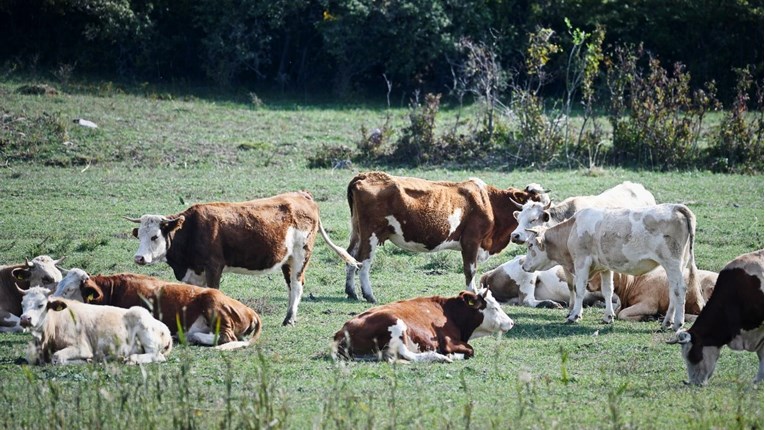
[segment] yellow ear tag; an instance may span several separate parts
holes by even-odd
[[[53,309],[55,311],[60,311],[64,309],[66,307],[65,304],[64,304],[60,302],[56,302],[55,304],[54,302]]]
[[[92,293],[88,295],[86,299],[86,302],[89,303],[94,299],[94,294]]]
[[[468,304],[469,306],[473,306],[475,305],[475,301],[471,299],[468,300]]]

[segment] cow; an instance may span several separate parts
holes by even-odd
[[[696,221],[695,215],[686,206],[679,204],[663,204],[643,208],[621,209],[584,208],[564,222],[548,228],[538,227],[526,230],[532,233],[527,240],[527,254],[522,266],[525,271],[545,270],[559,264],[575,276],[575,303],[566,321],[571,324],[581,318],[582,303],[588,280],[596,273],[601,272],[601,290],[606,304],[603,323],[612,323],[615,316],[611,300],[613,293],[613,272],[641,275],[661,265],[666,271],[670,286],[668,311],[662,324],[665,328],[671,324],[674,330],[679,330],[684,322],[686,284],[683,278],[683,270],[689,266],[688,287],[694,289],[698,307],[703,308],[703,300],[697,279],[694,252]]]
[[[121,359],[131,364],[137,364],[166,361],[165,355],[172,350],[172,339],[168,326],[153,318],[146,309],[139,307],[125,309],[109,306],[97,306],[59,298],[49,298],[50,290],[42,287],[33,287],[28,290],[19,290],[23,295],[21,325],[32,333],[33,341],[28,352],[28,362],[38,364],[48,363],[63,364]]]
[[[614,273],[613,278],[614,294],[620,298],[620,309],[616,310],[618,320],[644,321],[652,319],[659,315],[666,315],[669,307],[669,281],[665,271],[662,267],[658,267],[653,270],[639,276],[620,273]],[[699,283],[699,290],[690,288],[686,290],[685,310],[685,320],[693,320],[701,312],[700,303],[705,303],[711,295],[718,276],[716,272],[704,270],[698,270],[696,276]],[[597,273],[589,282],[588,291],[599,290],[601,283],[601,274]],[[690,270],[686,269],[683,274],[686,285],[690,274]],[[701,299],[694,296],[701,292]]]
[[[260,317],[255,311],[238,301],[227,296],[219,290],[163,281],[149,276],[127,273],[105,276],[99,275],[90,277],[83,269],[72,268],[59,284],[53,296],[100,305],[107,305],[125,308],[136,306],[145,307],[151,311],[153,316],[169,327],[172,334],[177,334],[180,326],[189,342],[209,346],[217,344],[216,349],[230,350],[248,346],[256,341],[261,332],[262,324]]]
[[[312,252],[317,230],[329,247],[351,266],[357,266],[358,262],[343,249],[332,243],[320,220],[318,206],[308,192],[303,191],[282,194],[272,197],[236,203],[206,203],[193,205],[181,213],[169,216],[144,215],[137,219],[124,217],[141,225],[132,232],[141,242],[134,258],[136,264],[143,265],[166,261],[173,270],[177,280],[203,287],[219,288],[221,275],[225,271],[252,275],[272,273],[281,269],[289,291],[289,306],[283,325],[294,324],[305,281],[305,271]]]
[[[552,207],[550,203],[545,204],[528,200],[525,204],[515,202],[515,206],[522,210],[513,212],[513,216],[517,219],[518,225],[511,235],[512,242],[518,244],[524,244],[529,234],[524,230],[539,226],[550,227],[570,218],[579,210],[587,207],[610,208],[635,208],[655,205],[656,201],[653,195],[640,184],[626,181],[597,195],[581,196],[570,197]]]
[[[51,289],[55,288],[57,282],[62,279],[62,274],[56,266],[65,258],[55,260],[46,255],[40,255],[22,264],[0,267],[0,333],[7,332],[18,332],[23,329],[19,324],[19,317],[22,313],[22,296],[18,291],[17,286],[24,290],[32,286],[39,286]]]
[[[564,269],[559,265],[545,271],[525,272],[522,267],[525,256],[521,255],[516,257],[496,268],[483,274],[480,279],[480,285],[490,289],[494,297],[499,301],[531,307],[561,308],[563,304],[572,304],[571,295],[572,286]],[[587,291],[584,301],[585,306],[594,304],[604,299],[600,293]]]
[[[348,251],[361,265],[359,276],[363,297],[369,302],[376,302],[369,279],[369,273],[376,248],[388,240],[403,249],[413,252],[434,252],[444,250],[458,250],[462,253],[463,267],[467,291],[475,291],[475,277],[477,264],[502,251],[509,243],[511,231],[516,227],[516,220],[511,216],[514,206],[510,199],[524,203],[529,200],[548,202],[549,197],[539,184],[531,184],[524,190],[509,188],[504,190],[493,187],[475,177],[463,182],[431,181],[417,178],[392,176],[383,172],[369,172],[356,175],[347,186],[347,197],[351,215],[351,236]],[[347,264],[345,292],[350,299],[357,299],[354,282],[356,267]]]
[[[451,362],[455,360],[471,358],[474,354],[474,348],[466,342],[476,338],[510,330],[514,323],[501,308],[488,289],[482,289],[476,293],[464,291],[455,297],[432,296],[400,301],[370,309],[345,323],[334,337],[333,358],[353,359],[366,357],[391,360]]]
[[[744,350],[757,353],[759,360],[759,368],[754,383],[762,382],[764,370],[763,361],[763,249],[739,256],[727,264],[719,274],[714,290],[708,302],[692,326],[686,331],[680,331],[670,343],[677,343],[681,345],[681,353],[685,362],[690,383],[696,385],[705,385],[713,373],[722,348],[725,344],[733,350]]]

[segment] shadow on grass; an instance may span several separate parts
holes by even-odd
[[[614,333],[625,333],[645,335],[654,331],[652,327],[637,327],[630,325],[622,325],[617,322],[616,325],[602,325],[598,326],[577,324],[567,324],[561,321],[560,323],[540,323],[532,322],[526,323],[516,321],[516,326],[511,330],[504,334],[504,338],[511,339],[540,339],[563,338],[571,336],[607,336]]]

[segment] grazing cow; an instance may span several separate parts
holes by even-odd
[[[23,329],[19,324],[19,317],[22,313],[22,295],[18,292],[17,285],[24,290],[32,286],[39,286],[51,289],[55,288],[56,283],[62,279],[62,274],[56,266],[65,258],[54,260],[45,254],[34,258],[30,261],[17,265],[0,267],[0,332],[18,332]]]
[[[499,301],[531,307],[562,308],[561,303],[568,305],[574,303],[571,299],[572,281],[570,284],[564,269],[560,266],[555,266],[548,270],[533,272],[525,272],[521,266],[526,256],[518,256],[481,276],[480,285],[490,289],[494,297]],[[585,306],[593,304],[603,299],[600,293],[587,291],[584,301]]]
[[[582,302],[588,281],[596,272],[601,272],[601,289],[606,305],[603,321],[610,324],[615,316],[611,300],[613,293],[613,271],[635,275],[642,275],[660,265],[666,270],[670,288],[668,312],[663,321],[665,327],[671,323],[674,331],[683,326],[686,291],[683,272],[686,266],[690,267],[688,286],[697,291],[694,295],[699,300],[698,307],[703,307],[703,301],[696,275],[697,270],[693,250],[696,223],[695,216],[686,206],[678,204],[663,204],[635,209],[616,209],[586,208],[579,211],[571,218],[550,228],[538,227],[527,230],[533,233],[527,240],[528,248],[525,261],[522,266],[525,271],[544,270],[559,264],[574,274],[576,300],[567,320],[570,324],[581,318]]]
[[[50,290],[40,287],[33,287],[26,291],[20,290],[23,295],[23,312],[20,325],[31,330],[34,339],[29,351],[28,362],[33,363],[43,363],[62,364],[88,362],[94,360],[123,359],[132,364],[166,361],[165,355],[172,350],[172,338],[167,326],[154,318],[146,309],[139,307],[125,309],[109,306],[98,306],[57,298],[48,298]]]
[[[669,307],[669,281],[665,271],[662,267],[658,267],[648,273],[638,276],[620,273],[615,273],[613,278],[614,294],[619,297],[621,304],[621,309],[617,310],[617,318],[622,320],[641,321],[652,319],[659,315],[666,315]],[[699,304],[707,301],[712,294],[718,275],[715,271],[698,270],[696,276],[700,286],[699,290],[692,288],[687,289],[686,294],[685,308],[686,320],[694,319],[701,311]],[[592,291],[600,289],[601,278],[599,273],[589,280],[588,290]],[[687,285],[690,272],[687,268],[683,275]],[[697,293],[701,293],[701,298],[695,297]]]
[[[382,172],[368,172],[355,176],[348,185],[347,196],[351,214],[351,235],[348,252],[362,263],[359,275],[363,297],[370,302],[375,302],[369,278],[369,274],[376,247],[389,240],[402,249],[414,252],[434,252],[444,250],[461,250],[466,287],[470,291],[475,291],[474,281],[477,264],[502,251],[509,243],[510,233],[516,226],[516,220],[511,216],[514,206],[509,199],[525,203],[530,199],[546,202],[550,200],[538,184],[531,184],[524,190],[512,188],[502,190],[486,184],[478,178],[472,178],[464,182],[430,181],[417,178],[392,176]],[[346,277],[346,294],[353,299],[357,299],[354,282],[356,267],[348,265]]]
[[[109,276],[90,276],[81,269],[71,269],[63,280],[59,283],[54,296],[100,305],[108,305],[124,308],[136,306],[148,307],[155,317],[168,326],[173,334],[177,333],[180,324],[189,342],[206,345],[220,344],[215,348],[229,350],[248,346],[259,337],[262,326],[260,318],[255,311],[238,301],[227,296],[219,290],[163,281],[152,277],[136,274],[120,274]]]
[[[226,271],[253,275],[270,273],[281,269],[289,291],[289,306],[283,325],[294,324],[301,299],[305,280],[305,270],[311,256],[317,230],[328,245],[350,265],[355,266],[359,263],[344,250],[332,243],[320,220],[318,207],[309,192],[294,192],[251,201],[235,203],[216,203],[196,204],[182,212],[168,217],[157,215],[144,215],[139,219],[125,218],[136,223],[140,223],[140,227],[133,230],[133,235],[140,239],[140,245],[134,259],[138,265],[152,264],[158,261],[165,261],[171,266],[177,279],[186,283],[218,289],[222,272]]]
[[[763,362],[763,297],[763,249],[755,252],[742,255],[727,264],[719,274],[714,290],[708,302],[690,329],[678,333],[676,338],[669,342],[681,344],[681,352],[687,367],[689,382],[696,385],[705,385],[713,373],[722,348],[725,344],[734,350],[744,350],[757,353],[759,360],[759,370],[753,382],[763,382],[764,367]]]
[[[514,323],[501,308],[488,289],[482,289],[477,293],[463,291],[456,297],[449,298],[438,296],[426,297],[400,301],[370,309],[345,323],[334,337],[333,356],[347,359],[367,357],[392,360],[451,362],[455,359],[465,359],[474,356],[473,347],[468,344],[468,340],[510,330]]]
[[[526,229],[542,226],[550,227],[570,218],[578,211],[587,207],[610,208],[636,208],[646,206],[652,206],[656,204],[655,197],[640,184],[626,181],[597,195],[570,197],[552,207],[548,204],[530,201],[523,204],[515,203],[520,211],[514,211],[513,216],[518,220],[518,225],[511,235],[511,240],[517,244],[524,244],[528,236]]]

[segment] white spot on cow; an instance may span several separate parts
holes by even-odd
[[[427,252],[437,252],[443,250],[461,250],[461,246],[458,241],[448,240],[438,245],[432,249],[428,249],[425,245],[420,243],[406,240],[402,230],[401,225],[394,216],[390,215],[385,217],[391,227],[393,228],[394,232],[388,239],[402,249],[412,252],[424,253]],[[458,227],[461,215],[461,209],[458,209],[455,213],[448,217],[450,228],[456,229]],[[456,217],[456,225],[451,223]]]
[[[478,251],[477,252],[477,261],[478,263],[482,263],[486,261],[491,257],[491,253],[483,248],[479,247]]]
[[[456,231],[460,224],[462,216],[462,209],[460,208],[456,208],[458,209],[455,209],[454,213],[448,217],[448,221],[450,226],[449,235],[450,235]]]
[[[181,281],[185,283],[200,286],[206,286],[206,278],[203,271],[199,274],[195,273],[192,269],[188,269]]]
[[[594,235],[597,230],[599,224],[603,219],[603,211],[584,209],[578,212],[576,219],[576,233],[578,237],[583,237],[585,234]]]
[[[481,189],[486,189],[487,185],[484,181],[479,178],[475,177],[472,177],[468,179],[473,182]]]

